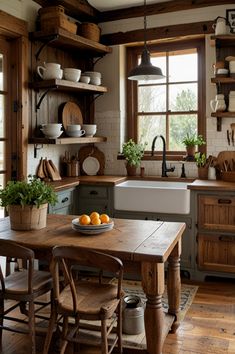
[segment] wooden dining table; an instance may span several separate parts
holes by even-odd
[[[145,324],[146,346],[146,350],[148,354],[161,354],[163,345],[165,338],[169,331],[175,332],[179,325],[179,312],[181,285],[180,272],[181,238],[185,229],[185,223],[177,222],[168,222],[145,220],[119,219],[113,219],[114,223],[113,229],[96,235],[84,235],[72,228],[72,220],[77,216],[67,215],[58,215],[50,214],[47,219],[47,227],[39,230],[27,231],[16,231],[11,229],[8,217],[0,219],[0,239],[4,239],[11,240],[34,250],[38,259],[51,259],[51,249],[56,245],[71,245],[102,251],[120,258],[123,262],[125,271],[128,272],[140,273],[142,287],[147,299],[144,318]],[[163,312],[162,301],[161,302],[165,287],[165,275],[166,261],[167,263],[167,275],[166,279],[168,299],[168,310],[167,314]]]

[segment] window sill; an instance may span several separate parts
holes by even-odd
[[[176,154],[178,155],[172,154],[166,154],[166,160],[169,161],[180,161],[195,162],[193,161],[187,161],[186,159],[186,155],[182,154]],[[150,154],[145,154],[143,158],[142,157],[142,161],[162,161],[162,154],[160,153],[154,153],[154,156],[153,156]],[[117,157],[118,160],[125,160],[125,157],[121,154],[120,153]]]

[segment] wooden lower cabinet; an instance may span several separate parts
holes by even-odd
[[[223,272],[235,273],[235,235],[211,234],[203,234],[199,233],[198,236],[198,266],[200,270],[207,270]]]
[[[49,205],[48,212],[48,213],[53,214],[66,214],[64,215],[72,214],[74,213],[73,202],[73,195],[75,188],[69,188],[61,191],[58,191],[57,194],[58,200],[55,206],[53,206]]]
[[[198,220],[197,227],[198,225],[197,234],[197,266],[198,270],[203,271],[205,275],[218,274],[227,274],[235,273],[235,198],[234,193],[228,194],[222,192],[214,194],[198,194],[198,208],[197,216]]]

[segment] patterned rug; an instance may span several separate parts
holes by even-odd
[[[191,285],[185,284],[181,284],[181,288],[180,315],[180,321],[184,321],[183,320],[186,314],[193,301],[195,295],[198,289],[198,286]],[[122,339],[124,347],[128,348],[132,348],[145,349],[146,345],[145,330],[142,333],[134,335],[125,334],[123,333]],[[146,302],[146,298],[141,286],[141,282],[137,281],[123,280],[123,289],[126,294],[130,294],[139,296],[143,302]],[[165,313],[168,309],[168,302],[166,290],[165,291],[162,298],[162,304]],[[86,335],[94,335],[94,332],[86,331]],[[110,281],[116,284],[116,278]],[[97,337],[100,337],[100,333],[97,333]]]

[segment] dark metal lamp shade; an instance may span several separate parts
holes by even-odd
[[[131,70],[128,76],[129,81],[130,80],[137,80],[135,81],[144,80],[157,80],[162,79],[165,77],[162,73],[161,69],[152,65],[150,59],[150,54],[146,47],[146,45],[141,55],[141,62],[138,66]]]

